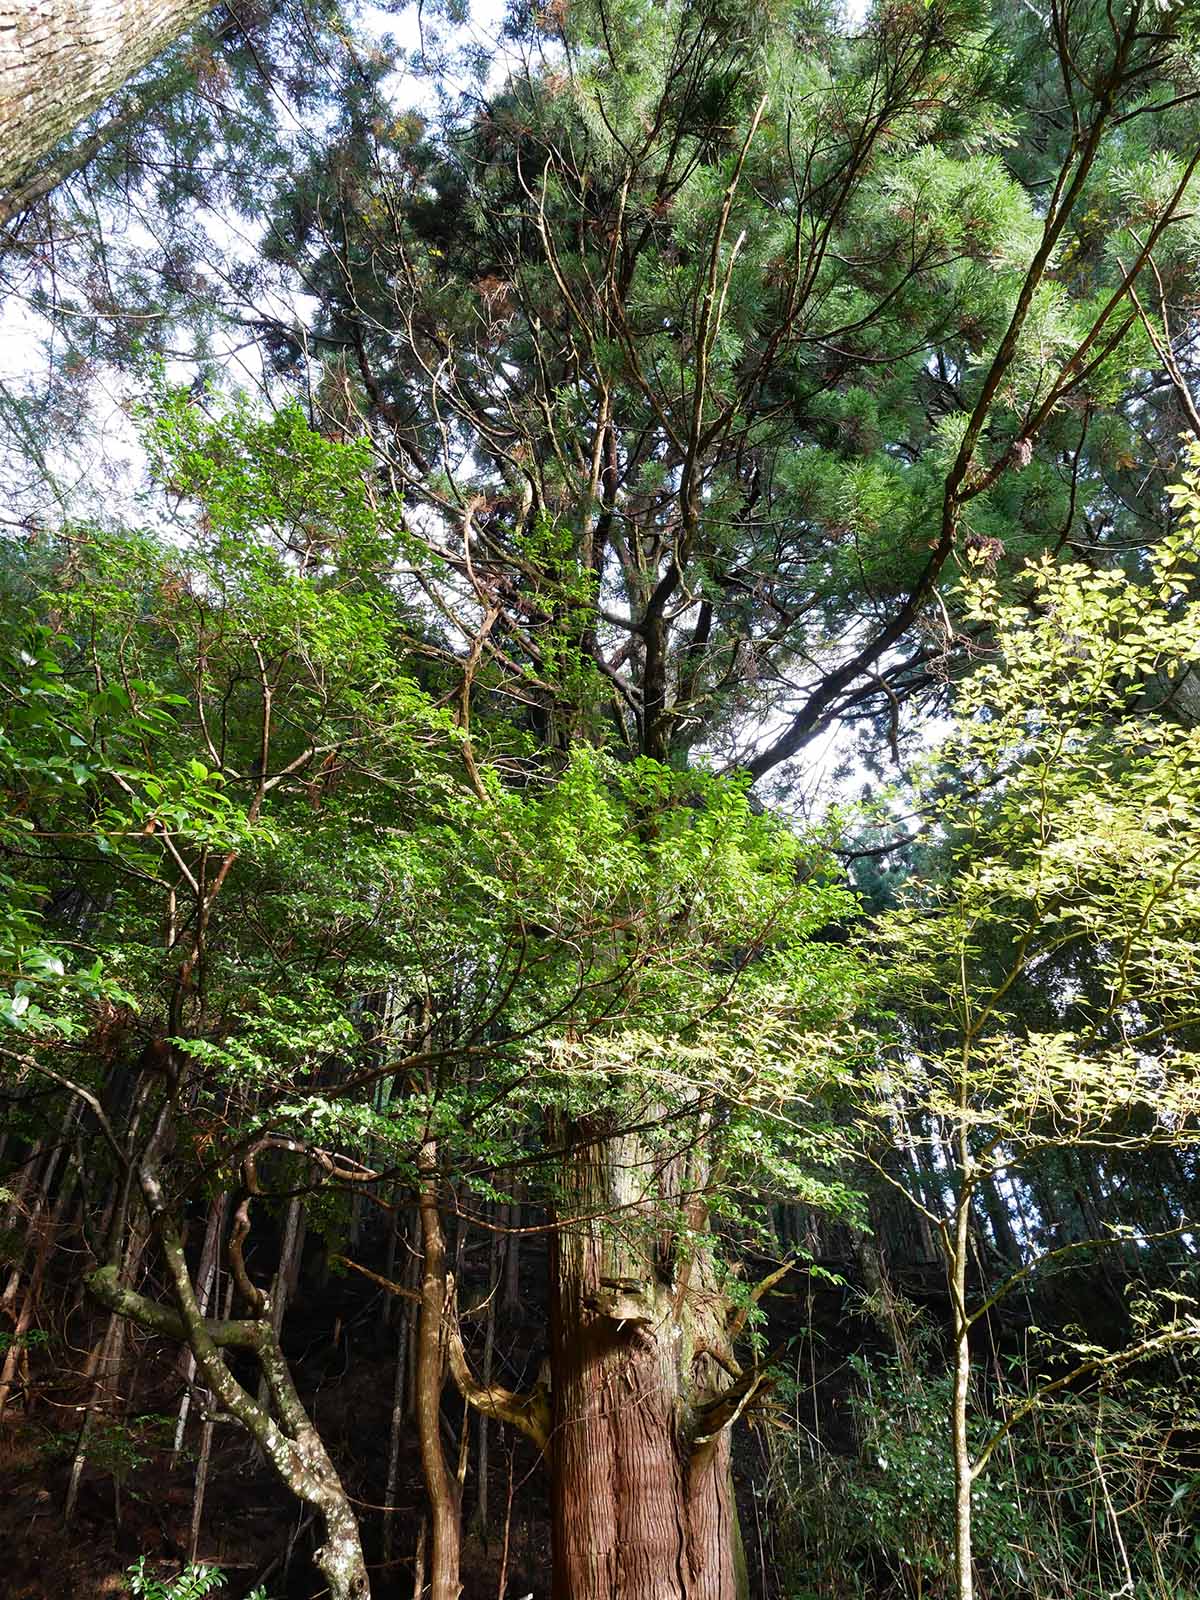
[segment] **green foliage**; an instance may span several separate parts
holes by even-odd
[[[20,1334],[11,1333],[6,1330],[0,1332],[0,1356],[6,1355],[14,1346],[26,1350],[47,1346],[50,1335],[44,1330],[36,1328],[29,1328]]]
[[[0,681],[0,781],[6,801],[0,833],[5,858],[0,872],[0,1030],[34,1034],[45,1029],[71,1031],[81,1002],[120,992],[105,983],[101,964],[48,931],[42,909],[47,888],[36,879],[40,835],[65,818],[97,803],[105,779],[127,791],[139,773],[108,750],[108,739],[120,728],[138,735],[161,730],[170,720],[169,704],[150,685],[137,684],[137,706],[125,688],[87,689],[65,675],[58,641],[50,628],[27,622],[11,636],[23,641],[4,653]]]
[[[945,1424],[951,1401],[951,1378],[948,1373],[926,1372],[918,1379],[887,1362],[870,1371],[860,1359],[856,1364],[861,1387],[854,1399],[854,1413],[864,1470],[845,1486],[848,1519],[858,1519],[882,1549],[889,1568],[914,1588],[935,1587],[946,1577],[945,1536],[953,1524],[953,1470]],[[1018,1505],[1012,1484],[984,1479],[972,1491],[974,1540],[977,1558],[993,1575],[993,1582],[1015,1593],[1029,1586],[1035,1568],[1051,1564],[1054,1554],[1038,1518]],[[974,1431],[981,1438],[985,1423],[977,1418]]]
[[[1189,469],[1174,497],[1181,513],[1177,528],[1156,550],[1144,575],[1041,562],[1028,570],[1029,604],[1005,604],[995,580],[980,572],[969,583],[966,613],[989,630],[990,651],[961,689],[955,729],[924,775],[923,795],[944,843],[944,878],[913,886],[907,906],[881,920],[875,934],[887,952],[889,993],[904,1000],[913,1031],[873,1080],[884,1119],[906,1104],[979,1140],[1000,1162],[1054,1141],[1185,1142],[1194,1137],[1200,1079],[1194,1047],[1200,796],[1200,729],[1171,713],[1174,688],[1200,656],[1200,603],[1193,594],[1199,455],[1192,444]],[[1064,974],[1041,1025],[1020,1002],[1037,973],[1055,968]]]
[[[1181,1374],[1119,1383],[1102,1395],[1050,1402],[1011,1441],[1006,1472],[978,1483],[972,1493],[977,1577],[987,1592],[1046,1600],[1100,1600],[1120,1590],[1141,1600],[1196,1594],[1200,1568],[1187,1508],[1197,1489],[1179,1433],[1194,1415],[1194,1365]],[[953,1472],[946,1427],[951,1383],[926,1328],[918,1364],[904,1368],[893,1359],[854,1357],[853,1448],[841,1455],[787,1430],[775,1436],[772,1494],[793,1600],[834,1600],[835,1596],[891,1593],[934,1600],[954,1593],[946,1552],[953,1516]],[[983,1438],[987,1403],[1014,1397],[1002,1390],[975,1396],[974,1443]],[[790,1405],[801,1399],[789,1385],[780,1398]],[[1023,1383],[1023,1361],[1014,1360],[1016,1382]]]
[[[463,667],[391,582],[404,542],[398,505],[377,493],[369,453],[307,430],[294,410],[266,420],[243,406],[210,416],[166,389],[143,421],[159,467],[191,510],[174,535],[77,527],[36,554],[36,606],[56,669],[41,676],[71,713],[54,724],[88,756],[58,776],[56,749],[34,764],[33,726],[14,720],[9,789],[16,815],[37,809],[26,904],[84,954],[92,991],[68,990],[66,964],[55,970],[59,1029],[87,1039],[80,1076],[103,1078],[107,1052],[165,1034],[191,1094],[188,1131],[214,1172],[255,1137],[295,1142],[297,1179],[314,1149],[409,1176],[422,1138],[434,1133],[489,1194],[488,1174],[526,1157],[560,1116],[650,1125],[649,1146],[664,1148],[702,1121],[725,1178],[712,1203],[730,1227],[756,1227],[749,1191],[764,1185],[851,1213],[854,1193],[828,1166],[828,1137],[816,1108],[796,1112],[827,1077],[834,1036],[858,993],[856,962],[825,931],[855,914],[823,835],[803,834],[751,804],[745,781],[577,743],[555,759],[533,763],[506,713],[481,693],[469,722],[453,714]],[[545,519],[531,533],[527,556],[557,563],[562,647],[544,640],[559,682],[582,670],[572,607],[591,591],[560,528]],[[49,1012],[33,1011],[25,1031],[32,1050],[50,1043]],[[421,1047],[419,1017],[435,1018],[431,1044]]]
[[[127,1569],[127,1585],[135,1600],[199,1600],[225,1586],[225,1578],[219,1567],[190,1563],[174,1577],[158,1577],[146,1572],[146,1557],[142,1555],[134,1565]],[[258,1586],[251,1591],[245,1600],[268,1600],[265,1588]]]
[[[1111,1211],[1100,1237],[1033,1243],[990,1282],[972,1240],[984,1188],[1005,1173],[1053,1172],[1079,1152],[1136,1162],[1161,1146],[1190,1151],[1200,1138],[1200,1069],[1196,954],[1200,929],[1200,727],[1178,702],[1177,691],[1200,657],[1196,535],[1200,527],[1200,442],[1192,440],[1174,500],[1178,521],[1138,572],[1039,562],[1028,567],[1024,602],[1010,603],[982,560],[964,586],[963,608],[986,642],[974,671],[960,687],[952,731],[918,775],[917,795],[932,835],[927,871],[868,934],[884,958],[879,985],[893,1026],[856,1086],[853,1107],[866,1159],[889,1188],[918,1208],[941,1245],[951,1303],[954,1384],[923,1379],[920,1402],[956,1422],[959,1499],[943,1453],[926,1471],[919,1420],[902,1421],[909,1398],[882,1385],[861,1416],[893,1473],[870,1506],[872,1528],[889,1530],[895,1560],[935,1575],[940,1557],[924,1533],[971,1518],[976,1556],[1012,1586],[1054,1566],[1033,1535],[1000,1516],[1018,1512],[1018,1483],[1012,1469],[1013,1434],[1055,1398],[1180,1351],[1190,1364],[1200,1337],[1189,1280],[1175,1271],[1165,1289],[1148,1283],[1130,1304],[1125,1338],[1064,1330],[1050,1343],[1044,1373],[1025,1352],[1023,1396],[966,1395],[972,1343],[1014,1290],[1044,1292],[1048,1281],[1109,1242],[1135,1241],[1131,1269],[1137,1279],[1142,1247],[1187,1231],[1189,1216],[1149,1237],[1140,1218],[1121,1223]],[[1072,1528],[1061,1540],[1060,1565],[1079,1565]],[[1114,1533],[1128,1592],[1136,1586],[1128,1556]],[[1025,1570],[1005,1572],[1005,1552],[1018,1554]]]
[[[1197,277],[1193,22],[1177,9],[1083,3],[1052,8],[880,1],[852,24],[831,1],[511,6],[509,76],[432,121],[393,102],[394,45],[360,50],[335,7],[310,12],[312,60],[279,22],[237,18],[244,44],[171,64],[202,91],[156,111],[126,180],[163,258],[107,240],[94,249],[82,213],[13,257],[23,275],[54,257],[56,434],[74,431],[62,397],[94,361],[121,360],[145,377],[140,432],[159,489],[141,526],[92,500],[4,545],[0,613],[0,1048],[17,1141],[60,1140],[63,1089],[87,1108],[69,1128],[86,1213],[162,1137],[163,1217],[237,1186],[263,1212],[301,1195],[307,1227],[334,1243],[362,1186],[394,1205],[432,1145],[453,1202],[563,1202],[565,1132],[621,1147],[595,1234],[639,1249],[661,1280],[692,1288],[762,1324],[737,1258],[744,1243],[774,1248],[767,1210],[776,1197],[866,1227],[858,1157],[916,1202],[944,1244],[998,1171],[1064,1175],[1067,1156],[1189,1154],[1199,1126],[1200,755],[1187,675],[1200,656],[1191,544],[1200,532],[1200,453],[1179,492],[1180,527],[1151,550],[1176,423],[1172,388],[1145,377]],[[1192,1481],[1164,1454],[1143,1481],[1102,1473],[1097,1431],[1044,1411],[1045,1384],[1111,1353],[1083,1328],[1041,1351],[1023,1398],[979,1384],[967,1442],[980,1464],[975,1543],[992,1589],[1032,1593],[1192,1582],[1186,1560],[1117,1564],[1120,1520],[1145,1503],[1174,1531],[1195,1502]],[[759,809],[737,768],[762,776],[836,718],[891,720],[944,679],[964,638],[974,669],[953,685],[955,729],[917,780],[928,870],[858,942],[835,835]],[[926,1366],[857,1365],[855,1471],[827,1463],[802,1489],[833,1536],[802,1582],[847,1583],[831,1562],[920,1595],[944,1586],[953,1483],[942,1424],[951,1389],[929,1354]],[[1112,1548],[1018,1495],[998,1456],[1058,1424],[1072,1471],[1094,1458]],[[125,329],[209,374],[227,334],[258,336],[268,406],[167,382]],[[150,1422],[96,1422],[89,1456],[118,1483],[149,1460]],[[1195,1338],[1193,1302],[1146,1276],[1135,1336]],[[1133,306],[1122,279],[1177,201],[1153,260],[1162,306]],[[160,1579],[133,1568],[134,1593],[176,1600],[221,1586],[208,1568]],[[1126,1440],[1167,1426],[1150,1377]],[[222,218],[216,272],[202,266],[203,219],[187,198]],[[986,1313],[967,1294],[962,1243],[952,1321],[966,1329]],[[239,218],[258,234],[255,260],[226,259]],[[34,459],[34,406],[2,397]],[[1100,1246],[1141,1248],[1143,1218]],[[1016,1270],[1039,1289],[1055,1249]],[[451,3],[422,12],[422,29],[462,18]]]
[[[177,359],[190,334],[202,376],[216,377],[220,347],[255,335],[278,410],[266,421],[176,395],[148,429],[158,468],[234,538],[264,518],[288,527],[298,562],[335,563],[325,539],[404,550],[440,629],[453,642],[465,593],[497,612],[477,676],[491,691],[521,693],[563,738],[611,739],[679,764],[701,746],[737,754],[882,628],[931,562],[949,468],[1004,349],[971,471],[987,481],[961,505],[961,533],[990,552],[1007,587],[1026,559],[1083,535],[1116,549],[1152,538],[1176,419],[1168,390],[1136,376],[1158,360],[1117,287],[1173,194],[1195,145],[1195,33],[1186,7],[1167,8],[1157,32],[1136,7],[1073,6],[1060,42],[1036,10],[962,0],[872,6],[854,25],[836,3],[583,4],[510,7],[494,52],[446,27],[456,7],[430,7],[408,73],[428,79],[439,113],[407,104],[394,39],[369,35],[380,18],[317,5],[293,28],[277,9],[251,20],[252,44],[221,39],[222,163],[203,158],[214,111],[204,87],[154,108],[140,198],[170,243],[162,268],[93,235],[77,205],[56,246],[86,257],[71,281],[106,284],[103,306],[68,296],[55,350],[57,393],[83,385],[94,361],[130,355],[128,330]],[[661,728],[638,727],[639,629],[669,552],[678,565],[666,625],[667,698]],[[1155,253],[1180,297],[1197,271],[1196,209],[1187,186]],[[1054,251],[1042,252],[1050,196],[1068,195],[1070,213]],[[1079,67],[1072,115],[1064,123],[1056,42]],[[259,245],[254,261],[226,262],[229,216]],[[685,478],[703,486],[682,541],[673,532]],[[451,89],[499,65],[508,72],[483,99]],[[1154,439],[1142,472],[1120,433]],[[886,716],[886,695],[860,683],[855,700]],[[680,473],[696,425],[699,472]],[[322,40],[320,73],[298,40]]]
[[[102,1417],[94,1419],[87,1440],[88,1461],[120,1486],[152,1461],[153,1453],[169,1442],[175,1419],[170,1416],[150,1413],[132,1417],[125,1421]],[[48,1456],[71,1459],[80,1445],[78,1432],[53,1432],[46,1437],[42,1448]]]

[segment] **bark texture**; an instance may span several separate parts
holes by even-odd
[[[101,1304],[148,1331],[187,1344],[203,1381],[227,1414],[249,1431],[285,1485],[321,1519],[325,1538],[313,1557],[325,1580],[330,1600],[370,1600],[370,1584],[354,1510],[336,1469],[296,1390],[271,1319],[270,1297],[250,1283],[240,1251],[248,1225],[248,1196],[238,1209],[228,1250],[231,1273],[253,1315],[247,1318],[206,1318],[201,1311],[179,1232],[169,1217],[158,1174],[144,1163],[137,1173],[151,1230],[156,1235],[177,1309],[142,1296],[121,1283],[118,1268],[110,1262],[87,1275],[86,1287]],[[266,1381],[271,1409],[259,1403],[225,1363],[226,1349],[252,1352]],[[155,1147],[168,1120],[164,1106],[150,1145]]]
[[[75,127],[210,9],[214,0],[0,0],[0,203],[22,179],[28,179],[38,166]]]
[[[427,1140],[418,1156],[421,1175],[419,1206],[424,1256],[417,1335],[416,1418],[422,1465],[429,1500],[432,1530],[430,1580],[430,1600],[457,1600],[460,1594],[461,1520],[461,1477],[456,1477],[447,1463],[441,1436],[441,1398],[446,1372],[445,1335],[445,1310],[449,1286],[445,1239],[438,1207],[436,1145]]]
[[[563,1224],[556,1233],[551,1330],[553,1430],[550,1442],[554,1552],[554,1600],[738,1600],[745,1594],[745,1572],[730,1469],[730,1426],[757,1385],[740,1379],[731,1354],[726,1306],[712,1290],[703,1262],[674,1263],[669,1245],[642,1226],[640,1189],[648,1166],[634,1138],[600,1138],[577,1145],[562,1179]]]

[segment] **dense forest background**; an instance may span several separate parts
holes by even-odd
[[[1171,0],[513,0],[506,11],[329,0],[0,0],[0,1513],[6,1594],[421,1600],[1182,1600],[1199,1594],[1200,664],[1200,10]]]

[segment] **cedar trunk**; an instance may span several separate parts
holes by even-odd
[[[630,1137],[587,1139],[584,1133],[562,1175],[560,1225],[553,1235],[551,1345],[553,1428],[549,1452],[553,1526],[553,1600],[742,1600],[745,1574],[730,1468],[730,1429],[722,1425],[708,1438],[702,1428],[703,1406],[711,1402],[719,1370],[709,1352],[726,1346],[725,1304],[712,1292],[699,1260],[680,1268],[672,1242],[654,1233],[641,1197],[644,1157]]]
[[[91,113],[213,7],[213,0],[0,0],[0,198],[33,169]]]

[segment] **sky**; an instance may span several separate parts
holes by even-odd
[[[126,373],[104,368],[89,373],[92,414],[80,446],[69,453],[47,453],[61,511],[154,523],[166,513],[161,492],[146,493],[146,461],[130,411],[138,395],[136,381]],[[47,323],[18,284],[0,306],[0,402],[44,381]],[[809,747],[794,802],[802,810],[821,809],[834,787],[831,776],[846,756],[847,733],[836,728]],[[389,35],[409,56],[416,57],[423,48],[420,12],[415,4],[398,12],[365,2],[358,11],[364,31],[382,38]],[[244,218],[220,218],[208,212],[203,221],[214,248],[227,261],[253,258],[258,244],[252,223]],[[231,332],[224,336],[223,362],[233,383],[253,391],[266,389],[260,351]],[[41,500],[47,520],[57,516],[46,486],[38,486],[32,494],[18,495],[13,482],[4,483],[5,464],[0,457],[0,529],[28,527],[29,507]],[[495,44],[506,0],[473,0],[470,19],[452,42]],[[435,85],[428,79],[402,69],[390,86],[396,108],[436,111]],[[273,309],[302,327],[309,320],[302,296],[277,297]],[[158,242],[127,217],[123,223],[126,244],[158,248]],[[495,49],[485,89],[494,91],[503,83],[507,69],[503,53]],[[175,381],[190,382],[196,366],[184,353],[168,370]],[[849,25],[862,21],[870,0],[844,0]]]
[[[129,413],[135,386],[127,374],[101,368],[90,373],[91,413],[88,429],[69,455],[47,450],[51,482],[42,482],[31,496],[19,490],[17,466],[0,458],[0,528],[24,526],[29,506],[40,498],[57,501],[59,511],[84,509],[100,490],[110,514],[134,515],[145,478],[145,458]],[[8,398],[44,388],[47,370],[46,341],[54,331],[35,306],[20,279],[5,289],[0,315],[0,407],[13,414]],[[389,35],[411,57],[422,51],[421,7],[412,4],[399,12],[368,3],[357,8],[365,33],[382,38]],[[214,248],[226,261],[247,259],[255,253],[257,243],[252,224],[243,218],[220,217],[206,211],[203,222]],[[256,350],[229,335],[222,354],[233,382],[253,391],[263,386],[263,367]],[[505,10],[504,0],[474,0],[470,20],[456,35],[463,42],[492,43]],[[397,107],[436,110],[435,86],[429,79],[405,70],[395,73],[390,86]],[[125,245],[153,250],[158,242],[127,215],[117,224]],[[286,318],[303,312],[302,296],[270,306],[268,297],[264,308],[282,311]],[[496,52],[486,88],[498,88],[506,73],[503,56]],[[189,382],[194,368],[192,361],[181,359],[168,368],[175,381]],[[46,504],[47,516],[56,515],[53,506]]]
[[[55,454],[48,457],[62,507],[93,496],[102,485],[107,506],[126,513],[133,505],[144,474],[144,459],[129,414],[131,380],[115,371],[98,370],[88,374],[94,395],[92,425],[85,443],[68,458]],[[7,396],[27,392],[45,379],[47,325],[19,282],[7,289],[0,311],[0,407],[7,406]],[[364,30],[381,38],[390,35],[410,57],[422,50],[421,7],[412,4],[397,12],[366,1],[358,9]],[[257,246],[251,225],[244,219],[220,218],[208,213],[203,220],[215,247],[227,259],[246,259]],[[469,21],[454,37],[454,42],[475,42],[494,47],[506,0],[473,0]],[[436,110],[435,86],[429,79],[401,70],[391,85],[396,107]],[[263,386],[263,368],[256,351],[228,337],[223,354],[235,380],[252,390]],[[15,482],[3,482],[5,466],[0,458],[0,527],[24,524],[13,517]],[[486,89],[495,91],[504,81],[507,66],[502,52],[494,51]],[[870,0],[842,0],[849,25],[856,25],[866,14]],[[156,241],[146,234],[139,238],[137,222],[124,220],[126,243],[154,248]],[[275,307],[292,316],[305,310],[300,297]],[[172,376],[189,382],[193,365],[181,358]]]

